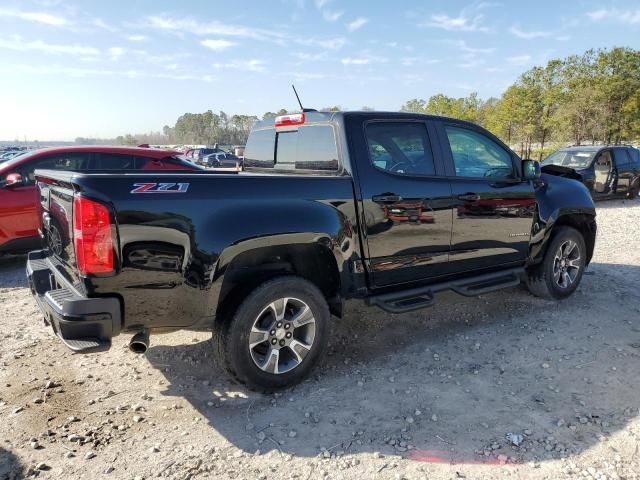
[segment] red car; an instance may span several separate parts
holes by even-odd
[[[91,146],[49,148],[28,152],[0,164],[0,253],[22,252],[41,247],[38,232],[39,220],[37,210],[38,197],[34,173],[34,169],[48,169],[82,171],[163,170],[202,170],[202,168],[181,159],[178,152],[157,149],[129,147]]]

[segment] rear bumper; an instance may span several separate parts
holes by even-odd
[[[105,350],[111,346],[111,338],[119,334],[121,325],[121,307],[119,299],[114,297],[88,298],[80,294],[62,274],[55,268],[54,261],[46,255],[46,251],[40,250],[28,253],[26,272],[32,294],[44,315],[46,323],[51,326],[54,332],[63,342],[67,347],[74,351],[82,352]]]

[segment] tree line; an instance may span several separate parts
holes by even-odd
[[[621,48],[589,50],[582,54],[549,61],[545,66],[537,66],[525,72],[498,98],[481,99],[476,92],[461,98],[450,97],[441,93],[425,99],[410,99],[402,105],[400,110],[453,117],[474,122],[490,130],[526,158],[540,158],[549,152],[551,145],[570,142],[575,144],[594,143],[619,143],[640,138],[640,50]],[[259,118],[254,115],[229,115],[221,111],[217,114],[209,110],[203,113],[186,113],[178,118],[174,126],[164,125],[162,132],[120,136],[115,139],[116,143],[134,145],[139,143],[162,144],[244,144],[252,126]],[[285,108],[275,112],[265,112],[263,119],[288,113]],[[340,111],[339,105],[320,109],[326,111]],[[78,138],[78,143],[94,140]],[[361,110],[373,110],[369,106]]]
[[[549,61],[545,67],[535,67],[525,72],[498,98],[480,99],[475,92],[464,98],[453,98],[440,94],[432,96],[428,100],[418,99],[408,100],[400,110],[448,116],[472,121],[490,130],[508,144],[516,147],[524,158],[540,158],[547,153],[549,143],[619,143],[640,138],[640,51],[628,48],[615,48],[611,50],[589,50],[583,54]]]

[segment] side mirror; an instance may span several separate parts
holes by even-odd
[[[541,176],[541,168],[539,162],[530,159],[522,160],[522,164],[523,180],[539,180]]]
[[[6,176],[6,181],[5,179],[4,185],[6,188],[15,187],[23,185],[23,177],[18,173],[11,173]]]

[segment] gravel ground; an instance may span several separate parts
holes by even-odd
[[[149,479],[153,478],[280,479],[485,479],[640,478],[639,434],[640,296],[640,200],[598,204],[599,235],[594,260],[574,297],[557,304],[532,297],[521,287],[472,298],[443,293],[434,308],[398,316],[352,304],[347,317],[335,323],[330,353],[311,379],[281,395],[258,395],[231,384],[211,359],[210,335],[186,332],[154,336],[148,354],[136,357],[127,350],[128,336],[118,337],[109,352],[82,356],[69,353],[44,326],[24,280],[24,257],[0,259],[0,477]]]

